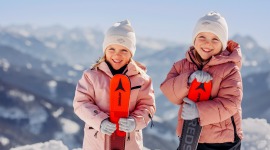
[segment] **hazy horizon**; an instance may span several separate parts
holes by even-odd
[[[117,1],[91,1],[81,0],[81,2],[69,0],[57,0],[59,1],[45,0],[38,1],[30,0],[21,1],[15,0],[8,1],[0,1],[0,26],[15,25],[21,25],[28,24],[36,26],[45,26],[60,25],[68,28],[83,27],[97,28],[103,32],[115,22],[125,19],[129,19],[134,27],[137,36],[142,37],[146,37],[158,39],[162,39],[170,41],[189,44],[191,40],[192,31],[197,19],[212,10],[219,12],[226,18],[229,28],[229,37],[238,34],[245,36],[252,36],[261,45],[270,50],[270,45],[268,41],[270,32],[268,28],[270,25],[270,20],[264,17],[269,13],[268,9],[270,1],[259,1],[261,2],[238,0],[240,1],[212,1],[208,0],[195,2],[191,1],[178,1],[174,0],[164,1],[127,1],[121,0]]]

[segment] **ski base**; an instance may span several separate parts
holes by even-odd
[[[182,136],[180,138],[180,144],[178,148],[178,150],[196,150],[197,148],[198,143],[200,136],[200,135],[202,128],[199,124],[197,117],[196,119],[190,120],[184,120],[183,128],[182,132]]]
[[[110,137],[110,150],[125,150],[125,143],[126,137],[124,136],[119,136],[115,133],[113,133]]]

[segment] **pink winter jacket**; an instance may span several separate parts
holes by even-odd
[[[242,82],[240,71],[241,65],[241,54],[240,47],[238,46],[230,51],[228,49],[223,51],[220,55],[212,56],[211,60],[202,68],[202,70],[209,73],[213,78],[212,83],[211,100],[196,103],[197,108],[198,108],[200,124],[203,127],[199,143],[215,143],[234,142],[234,126],[232,122],[232,115],[235,123],[237,135],[242,139],[243,135],[241,124],[242,116],[241,103],[243,95]],[[192,73],[198,69],[194,63],[197,63],[194,57],[194,49],[192,46],[186,54],[186,58],[175,63],[168,74],[167,77],[160,87],[161,90],[168,99],[173,103],[179,105],[183,104],[183,98],[187,96],[189,90],[188,79],[191,73]],[[181,117],[181,109],[179,109],[178,116],[178,122],[176,132],[178,136],[181,136],[183,121]]]
[[[102,62],[98,67],[84,71],[82,78],[78,82],[75,93],[74,102],[73,101],[74,110],[77,116],[85,122],[84,134],[83,149],[86,150],[102,150],[109,149],[105,147],[105,143],[108,139],[108,135],[105,135],[100,132],[100,125],[103,120],[109,117],[109,90],[110,80],[113,76],[110,70],[105,62]],[[128,63],[127,70],[128,70],[126,74],[131,80],[131,87],[130,106],[129,110],[130,112],[130,116],[134,118],[136,122],[136,127],[134,131],[130,133],[130,140],[127,140],[125,145],[126,149],[133,150],[143,150],[143,144],[142,129],[146,127],[153,116],[156,110],[154,93],[151,79],[148,75],[139,73],[135,66],[135,62]]]

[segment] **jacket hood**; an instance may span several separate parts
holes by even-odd
[[[137,61],[134,61],[138,67],[142,69],[143,71],[147,72],[147,67],[141,63]]]
[[[242,56],[241,49],[239,44],[231,40],[226,44],[228,45],[226,49],[224,50],[219,54],[211,57],[210,61],[205,65],[210,66],[218,65],[226,63],[231,62],[235,63],[239,68],[240,70],[242,66]],[[186,53],[186,57],[188,61],[196,63],[198,66],[199,64],[199,63],[196,59],[194,55],[195,49],[192,45]]]

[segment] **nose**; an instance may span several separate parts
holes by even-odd
[[[212,41],[208,39],[206,39],[204,44],[207,46],[212,46]]]
[[[120,56],[122,54],[118,51],[116,51],[115,54],[116,56]]]
[[[205,39],[205,44],[211,44],[211,40],[207,39]]]
[[[122,56],[121,52],[117,51],[116,50],[112,56],[116,58],[118,58]]]

